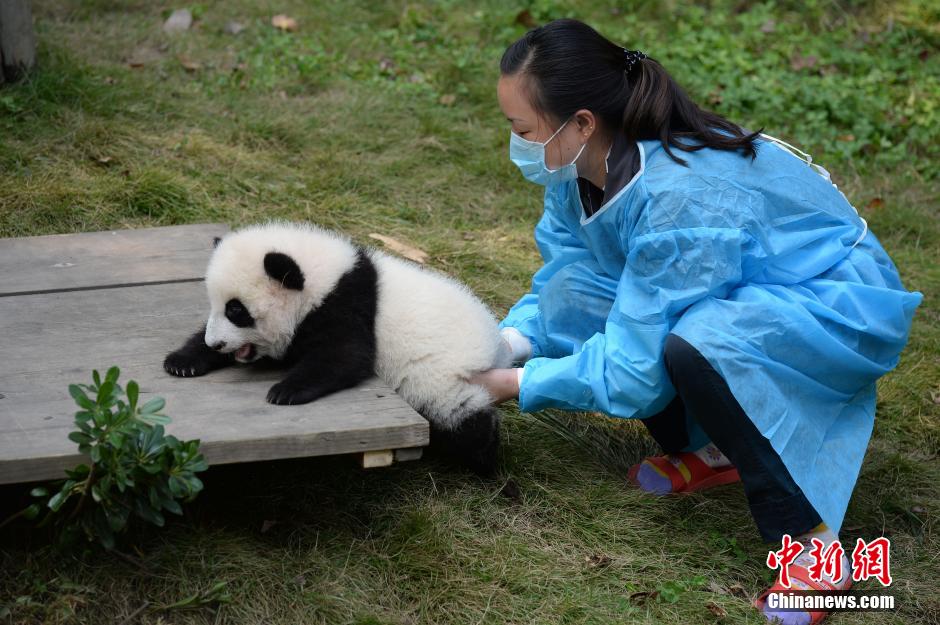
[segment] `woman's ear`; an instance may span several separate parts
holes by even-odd
[[[589,109],[581,109],[575,112],[574,119],[579,132],[585,142],[587,141],[597,129],[597,118]]]

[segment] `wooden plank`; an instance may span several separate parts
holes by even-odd
[[[121,384],[133,378],[140,384],[142,401],[156,394],[167,399],[166,414],[174,419],[167,430],[182,439],[199,438],[208,461],[212,464],[414,447],[428,444],[428,423],[380,380],[373,379],[356,387],[301,406],[275,406],[265,402],[266,390],[284,374],[278,371],[260,371],[244,366],[217,371],[200,378],[176,378],[162,371],[164,354],[179,346],[203,321],[208,308],[204,285],[198,282],[0,297],[0,484],[61,477],[63,469],[79,462],[74,444],[67,440],[76,407],[67,392],[68,382],[90,383],[92,368],[103,372],[111,365],[122,367]]]
[[[215,236],[223,236],[229,228],[222,224],[199,224],[158,228],[0,239],[0,297],[22,294],[189,280],[203,279]]]
[[[33,27],[31,10],[28,0],[0,0],[0,59],[2,59],[2,73],[6,75],[7,80],[16,81],[34,68],[36,60],[36,41]]]

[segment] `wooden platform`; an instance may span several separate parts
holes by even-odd
[[[428,423],[377,377],[359,386],[301,406],[275,406],[265,402],[266,390],[284,374],[276,371],[262,372],[243,366],[217,371],[200,378],[176,378],[162,371],[163,358],[203,324],[209,308],[202,278],[212,247],[212,238],[226,233],[226,226],[210,224],[83,234],[0,239],[0,484],[63,477],[63,470],[83,460],[68,437],[77,408],[66,390],[69,383],[90,383],[92,368],[104,373],[112,364],[120,367],[122,387],[132,378],[140,384],[142,402],[155,395],[166,398],[165,413],[173,419],[167,431],[182,439],[199,438],[209,464],[216,464],[318,455],[365,452],[364,466],[388,464],[391,458],[406,459],[420,457],[420,448],[428,442]]]

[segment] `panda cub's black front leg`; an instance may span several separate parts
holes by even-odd
[[[200,331],[192,335],[181,348],[167,355],[163,365],[165,370],[172,375],[180,377],[191,377],[203,375],[211,371],[235,364],[234,354],[222,354],[210,348],[205,342],[205,327]]]
[[[268,402],[280,405],[293,405],[307,403],[334,392],[355,386],[374,375],[372,368],[340,358],[336,358],[325,352],[320,352],[305,357],[295,364],[282,381],[272,386],[267,395]]]

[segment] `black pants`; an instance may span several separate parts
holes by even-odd
[[[738,469],[754,520],[764,540],[777,543],[785,533],[795,536],[806,532],[821,523],[821,518],[793,480],[777,453],[748,417],[732,394],[726,382],[701,353],[678,335],[669,334],[665,343],[664,363],[678,395],[663,411],[642,421],[665,453],[677,453],[689,444],[686,422],[686,412]]]

